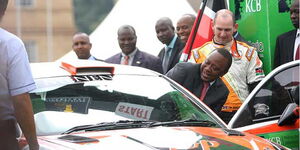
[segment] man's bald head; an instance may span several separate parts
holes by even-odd
[[[214,34],[214,42],[218,44],[225,45],[229,43],[233,40],[233,36],[232,36],[235,31],[237,31],[238,26],[235,22],[235,18],[233,13],[229,10],[225,9],[222,9],[217,12],[214,19],[212,23],[212,27]]]
[[[174,27],[171,19],[167,17],[163,17],[161,18],[156,22],[156,26],[159,25],[164,24],[169,26],[170,27],[174,29]]]
[[[75,34],[74,34],[72,42],[73,42],[72,47],[74,51],[79,59],[87,59],[91,56],[90,51],[92,47],[92,43],[91,45],[89,37],[86,33],[79,32]]]
[[[229,10],[227,9],[222,9],[218,11],[217,11],[214,18],[214,24],[215,22],[216,21],[218,17],[226,18],[230,17],[232,21],[233,26],[235,23],[236,25],[235,17],[233,13]]]

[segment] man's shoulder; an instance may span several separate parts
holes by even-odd
[[[213,48],[213,42],[211,41],[209,41],[205,43],[199,47],[192,49],[195,51],[200,51],[206,48]]]
[[[136,54],[137,55],[141,55],[141,56],[146,58],[149,59],[156,61],[160,60],[159,57],[153,55],[149,53],[139,50],[138,50]]]
[[[257,54],[256,48],[247,44],[247,43],[239,41],[237,41],[237,48],[238,50],[243,52],[244,57],[246,57],[249,62],[251,61],[255,61],[257,60],[252,58],[255,57],[255,58],[258,57]]]
[[[178,36],[177,39],[176,39],[174,47],[178,47],[181,51],[185,45],[184,41],[183,43],[182,41]]]
[[[209,54],[211,51],[215,49],[212,41],[208,41],[210,42],[207,42],[201,46],[193,49],[191,51],[193,54],[194,59],[198,60],[201,56],[200,55],[204,54],[205,56]]]
[[[0,28],[0,40],[1,44],[2,42],[10,44],[11,43],[15,43],[13,44],[18,43],[22,43],[21,39],[19,38],[15,35],[9,32],[4,29]]]
[[[176,64],[167,74],[167,76],[169,76],[175,74],[180,76],[183,77],[187,78],[188,77],[194,77],[195,75],[195,74],[199,73],[200,69],[199,69],[201,64],[192,63],[188,62],[180,62]]]
[[[118,53],[104,60],[106,62],[110,62],[110,63],[117,60],[118,59],[120,59],[119,55],[120,57],[121,53],[120,53]]]
[[[287,32],[281,34],[276,38],[280,39],[284,39],[283,40],[287,37],[291,36],[296,35],[297,30],[295,29],[293,30],[291,30]]]
[[[188,62],[180,62],[175,65],[178,69],[178,67],[185,70],[189,70],[193,68],[197,68],[200,67],[201,64],[194,63]]]
[[[249,49],[250,48],[256,48],[250,45],[245,42],[236,40],[237,44],[237,46]]]
[[[95,56],[91,56],[97,61],[104,61],[104,60],[96,58]]]

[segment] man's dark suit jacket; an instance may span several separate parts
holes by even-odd
[[[174,67],[179,61],[184,47],[185,46],[183,42],[177,37],[176,41],[172,50],[172,51],[169,62],[167,71],[168,71]],[[165,48],[163,48],[159,53],[158,57],[159,57],[161,61],[162,63],[164,58],[165,52]]]
[[[137,50],[134,57],[132,64],[132,66],[137,66],[153,70],[154,71],[161,73],[163,72],[162,69],[162,64],[161,60],[157,57],[153,55],[147,53],[139,50]],[[116,64],[120,64],[121,62],[122,54],[120,53],[117,54],[105,60],[105,62],[110,63]]]
[[[280,35],[277,37],[276,42],[274,58],[274,65],[273,69],[274,69],[279,66],[283,64],[288,62],[293,61],[294,51],[294,44],[296,37],[297,29],[295,29]]]
[[[234,35],[234,39],[238,41],[243,42],[249,45],[250,46],[252,46],[252,44],[247,41],[239,32],[235,32]]]
[[[187,89],[191,92],[198,97],[200,97],[200,93],[202,89],[203,85],[203,81],[200,76],[201,72],[200,70],[201,64],[197,64],[184,62],[180,62],[182,63],[179,63],[166,74],[166,76],[167,76],[175,81]],[[229,90],[220,78],[217,78],[214,83],[210,86],[203,101],[206,105],[207,105],[217,114],[221,117],[220,115],[221,113],[221,109],[225,102],[229,93]]]

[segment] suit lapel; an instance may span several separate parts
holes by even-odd
[[[210,86],[208,90],[204,99],[205,103],[209,106],[215,103],[220,99],[216,98],[216,95],[215,95],[220,87],[221,85],[220,80],[219,78],[215,80],[215,83]]]
[[[138,50],[137,50],[132,63],[132,66],[141,66],[142,64],[143,56],[142,58],[142,53]]]
[[[115,61],[117,61],[114,63],[118,64],[121,64],[122,57],[122,53],[119,53],[116,57]]]
[[[172,48],[172,52],[169,60],[168,67],[169,69],[170,67],[173,63],[173,61],[174,61],[176,56],[177,56],[179,45],[178,47],[179,41],[177,36],[173,49]]]
[[[292,33],[288,35],[286,39],[287,46],[287,50],[286,51],[288,59],[287,57],[286,60],[293,60],[294,50],[294,44],[296,36],[296,30],[292,30],[294,31],[289,33]]]
[[[195,68],[192,70],[196,70],[192,72],[195,72],[193,76],[194,76],[192,83],[193,83],[193,87],[192,87],[194,95],[196,95],[199,99],[200,95],[200,92],[203,86],[201,86],[203,81],[201,80],[200,73],[200,68],[201,64],[195,65]]]

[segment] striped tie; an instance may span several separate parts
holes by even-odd
[[[124,59],[122,64],[124,65],[128,65],[129,61],[129,56],[126,55],[125,57],[124,55]]]
[[[203,102],[204,99],[209,86],[209,82],[203,82],[203,85],[200,95],[201,93],[200,97],[200,101],[201,99]]]

